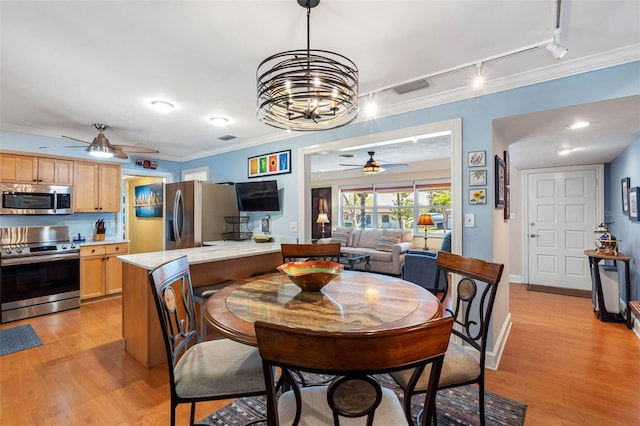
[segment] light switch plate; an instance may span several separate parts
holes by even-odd
[[[475,227],[475,215],[472,213],[466,213],[464,217],[464,227]]]
[[[298,231],[298,227],[297,222],[290,222],[289,228],[290,230],[290,232],[296,232]]]

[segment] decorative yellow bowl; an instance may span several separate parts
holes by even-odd
[[[286,276],[303,291],[308,292],[316,292],[321,290],[328,283],[342,272],[343,268],[341,264],[335,262],[324,260],[311,260],[303,262],[291,262],[280,265],[277,269]]]

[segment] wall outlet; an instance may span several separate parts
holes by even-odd
[[[475,215],[472,213],[468,213],[464,215],[464,227],[475,227]]]
[[[290,232],[298,232],[298,226],[297,222],[290,222],[289,226]]]

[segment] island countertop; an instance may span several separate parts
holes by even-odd
[[[212,241],[210,242],[204,242],[206,246],[191,248],[123,255],[117,256],[121,261],[147,270],[151,270],[160,265],[183,256],[187,255],[190,266],[191,265],[213,262],[272,253],[280,253],[280,242],[257,243],[253,241]]]

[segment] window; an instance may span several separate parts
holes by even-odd
[[[414,234],[425,231],[417,228],[418,216],[423,213],[431,213],[434,224],[430,231],[450,229],[452,224],[451,213],[451,188],[449,182],[429,183],[431,182],[415,183],[411,182],[403,185],[384,185],[360,188],[340,188],[340,226],[351,227],[362,229],[411,229]]]

